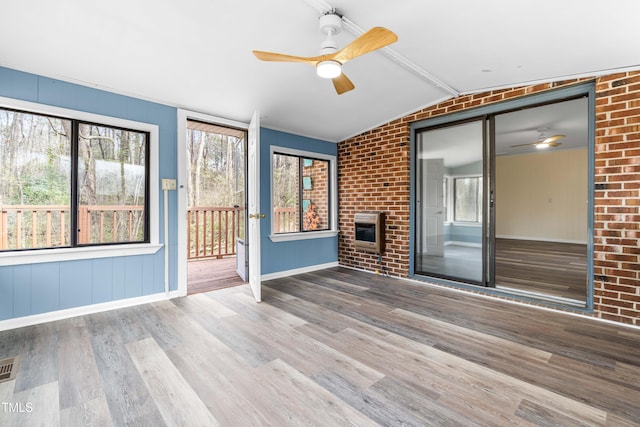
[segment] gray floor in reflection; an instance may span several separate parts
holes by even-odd
[[[586,264],[586,245],[555,242],[545,242],[521,240],[496,239],[496,288],[549,297],[585,302],[587,289]],[[416,259],[416,273],[421,274],[438,276],[467,281],[482,282],[482,248],[451,244],[445,246],[444,256],[419,255]]]
[[[482,249],[479,247],[474,247],[458,245],[453,244],[444,246],[444,256],[419,255],[417,259],[416,270],[422,272],[480,282],[482,281]]]

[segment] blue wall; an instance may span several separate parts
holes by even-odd
[[[164,292],[164,248],[155,254],[10,266],[0,267],[0,320],[99,303]],[[0,96],[75,110],[159,125],[159,178],[176,178],[177,112],[175,108],[44,77],[0,67]],[[177,242],[177,207],[176,192],[170,192],[169,204],[170,214],[169,234],[171,242]],[[170,289],[177,290],[176,262],[177,246],[173,243],[170,248],[170,262],[172,274],[170,278]],[[160,191],[158,206],[150,206],[160,211],[160,242],[164,242],[163,227],[163,197]]]
[[[164,291],[164,248],[154,254],[7,266],[0,267],[0,320],[9,319],[77,307],[160,293]],[[176,108],[45,77],[0,67],[0,96],[73,110],[153,124],[159,126],[159,178],[177,178],[177,113]],[[262,275],[338,261],[337,237],[275,243],[269,239],[270,214],[261,229]],[[266,129],[261,129],[261,210],[267,214],[270,210],[270,146],[275,145],[337,156],[337,144]],[[169,193],[169,235],[171,244],[169,250],[170,290],[177,290],[177,191]],[[159,211],[159,234],[161,243],[165,241],[163,230],[163,194],[158,184],[159,205],[150,207]]]
[[[445,223],[445,242],[452,242],[469,243],[481,245],[482,243],[482,226],[478,225],[464,225],[452,223]]]
[[[262,275],[329,263],[338,262],[338,241],[337,236],[324,238],[282,242],[274,242],[269,239],[271,219],[271,208],[270,147],[273,145],[324,154],[337,156],[337,144],[329,142],[295,135],[268,129],[262,128],[260,134],[260,198],[261,212],[267,215],[265,220],[261,224],[261,271]]]

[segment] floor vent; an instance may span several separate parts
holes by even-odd
[[[0,360],[0,382],[8,381],[14,379],[17,371],[18,361],[18,357],[14,357]]]

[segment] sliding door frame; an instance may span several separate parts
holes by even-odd
[[[486,132],[488,116],[482,115],[462,120],[456,120],[449,122],[436,124],[432,126],[415,129],[415,133],[417,144],[415,148],[416,154],[418,149],[418,143],[417,139],[419,134],[475,123],[476,122],[480,124],[482,142],[480,149],[482,166],[481,170],[482,176],[482,221],[480,224],[481,231],[480,232],[481,250],[480,259],[482,263],[479,276],[479,280],[465,279],[459,276],[451,276],[445,273],[439,275],[434,273],[434,277],[445,280],[450,280],[457,281],[474,286],[480,286],[485,287],[489,286],[487,269],[488,265],[485,261],[488,255],[487,250],[487,235],[488,231],[485,218],[488,213],[487,204],[487,171],[487,162],[486,162],[488,150],[487,146],[490,140]],[[424,276],[429,272],[415,272],[415,257],[411,262],[415,275]],[[411,198],[417,208],[417,196]],[[417,211],[412,209],[412,217],[415,217]],[[419,181],[415,180],[416,189],[418,189]],[[417,163],[415,163],[416,173],[418,172]],[[449,187],[455,190],[455,184]],[[416,223],[416,232],[420,229]],[[411,253],[415,254],[415,248],[413,248]],[[452,211],[450,215],[456,215]],[[412,191],[412,195],[417,194]],[[451,207],[447,205],[447,210]]]
[[[495,210],[492,205],[495,192],[495,149],[494,145],[495,133],[495,115],[583,97],[587,97],[588,131],[588,189],[587,212],[587,285],[584,311],[593,312],[594,202],[595,150],[595,82],[591,81],[562,88],[525,96],[485,106],[477,107],[415,122],[410,124],[410,202],[409,277],[478,291],[479,286],[430,276],[418,275],[415,270],[416,228],[416,202],[417,134],[426,129],[474,120],[484,120],[489,125],[483,134],[485,154],[489,156],[483,164],[486,179],[484,199],[484,208],[488,210],[488,229],[483,234],[484,239],[483,246],[488,248],[483,260],[486,282],[482,288],[489,292],[525,300],[540,301],[539,299],[516,295],[507,291],[496,289],[494,265],[495,255]],[[547,302],[551,305],[565,306],[563,303]]]

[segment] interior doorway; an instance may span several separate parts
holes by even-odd
[[[204,292],[244,284],[246,279],[247,269],[245,253],[246,205],[246,130],[191,119],[187,119],[186,128],[186,224],[187,294]]]

